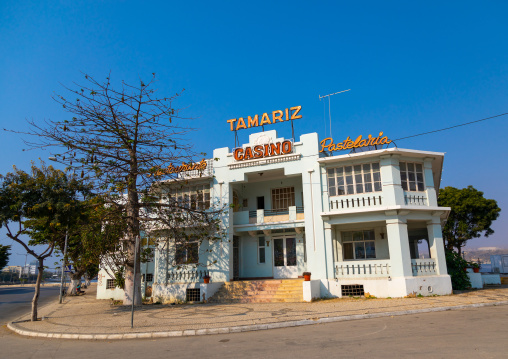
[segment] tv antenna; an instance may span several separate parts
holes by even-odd
[[[332,137],[332,133],[331,118],[331,114],[330,97],[333,95],[346,92],[351,90],[352,89],[349,89],[341,91],[334,93],[333,93],[326,95],[323,96],[319,95],[320,102],[322,98],[328,97],[329,103],[329,112],[330,130],[330,137]],[[325,133],[326,131],[326,123],[325,125]]]

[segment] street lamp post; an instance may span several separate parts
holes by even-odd
[[[140,235],[136,236],[135,244],[134,257],[134,264],[133,277],[134,275],[133,282],[132,302],[131,313],[131,328],[133,328],[134,314],[134,307],[136,291],[136,274],[137,260],[139,241],[139,236]]]
[[[64,272],[66,261],[65,263],[67,251],[68,233],[68,226],[66,230],[64,249],[64,253],[62,267],[61,277],[60,292],[59,299],[59,303],[62,304],[63,294]],[[63,163],[59,161],[56,157],[48,157],[48,159],[54,162],[60,163],[63,164]]]
[[[64,275],[65,263],[67,251],[68,233],[68,228],[66,231],[64,248],[64,252],[61,269],[62,270],[61,275],[60,291],[59,300],[59,304],[62,304],[63,290]]]

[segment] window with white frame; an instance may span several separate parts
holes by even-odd
[[[275,188],[271,190],[272,204],[272,210],[287,210],[291,206],[295,206],[295,196],[294,187],[284,187],[282,188]]]
[[[261,236],[262,237],[258,237],[258,263],[265,263],[266,259],[265,244],[265,237]]]
[[[197,185],[185,186],[173,188],[170,189],[169,194],[179,205],[185,208],[189,208],[195,210],[204,210],[210,208],[210,188],[209,184],[199,184]]]
[[[399,162],[401,181],[402,186],[405,191],[423,191],[425,190],[423,169],[423,165],[421,163],[403,162]]]
[[[187,238],[177,239],[175,242],[176,249],[175,252],[175,263],[178,265],[193,264],[197,264],[199,259],[199,242],[196,238]]]
[[[115,289],[116,285],[115,287],[115,280],[113,279],[107,279],[106,285],[106,289]]]
[[[343,259],[347,260],[376,259],[375,242],[375,237],[374,230],[363,230],[361,231],[349,231],[341,233],[343,249]]]
[[[327,169],[328,186],[329,196],[335,196],[366,193],[382,191],[380,169],[379,163],[368,163],[368,164],[345,166]]]

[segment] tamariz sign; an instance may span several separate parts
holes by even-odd
[[[230,125],[230,131],[237,131],[241,129],[245,129],[255,127],[262,126],[279,123],[280,122],[291,121],[302,118],[302,115],[298,113],[301,111],[302,106],[293,106],[295,107],[290,107],[283,110],[278,110],[261,114],[261,120],[258,114],[251,116],[247,116],[246,120],[242,117],[228,120],[227,121]]]
[[[293,142],[290,140],[285,140],[285,141],[267,144],[261,145],[256,145],[243,148],[237,148],[233,151],[234,159],[238,161],[257,159],[275,156],[290,154],[293,152]]]

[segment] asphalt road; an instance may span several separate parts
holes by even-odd
[[[319,358],[502,358],[508,357],[507,325],[508,321],[508,306],[497,306],[454,311],[361,320],[301,327],[232,334],[160,339],[154,340],[86,341],[43,339],[33,339],[17,335],[4,328],[0,329],[0,358],[45,358],[92,358],[96,357],[112,359],[141,358]]]
[[[0,325],[4,325],[8,322],[13,320],[31,311],[31,304],[34,294],[34,287],[30,286],[23,286],[25,287],[17,286],[14,287],[0,286]],[[47,286],[41,287],[41,291],[39,297],[39,306],[42,306],[52,300],[58,300],[59,287],[51,286],[52,287]],[[2,357],[0,353],[0,358]]]

